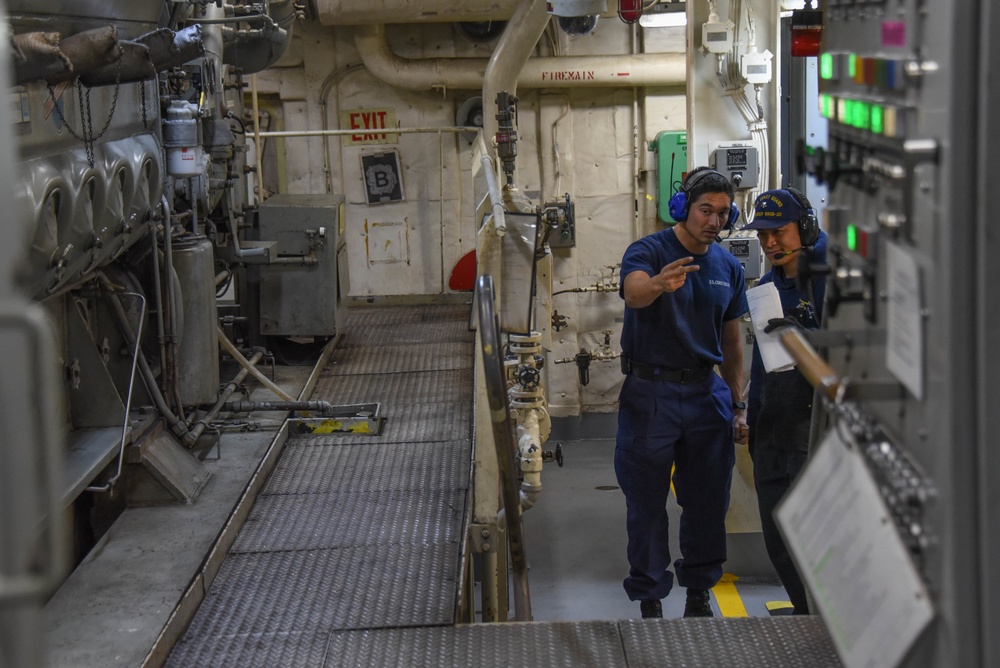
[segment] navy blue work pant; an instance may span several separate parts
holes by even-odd
[[[729,504],[731,479],[735,458],[732,424],[733,416],[731,391],[721,378],[712,372],[705,380],[689,384],[644,380],[631,375],[626,377],[620,394],[615,468],[618,482],[626,497],[629,573],[623,584],[630,600],[656,600],[666,597],[673,585],[666,504],[670,486],[672,466],[675,494],[681,510],[679,533],[681,557],[674,564],[680,586],[709,589],[719,581],[727,557],[725,519]]]
[[[805,587],[774,519],[774,510],[804,467],[807,459],[807,454],[803,452],[786,452],[757,447],[753,456],[755,489],[757,494],[763,537],[768,555],[792,603],[795,614],[809,614]]]

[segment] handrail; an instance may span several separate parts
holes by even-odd
[[[532,621],[528,580],[528,571],[516,468],[514,459],[515,447],[514,430],[509,408],[501,354],[499,327],[494,308],[494,286],[492,276],[484,275],[477,280],[475,300],[478,304],[479,331],[485,379],[494,437],[501,478],[502,497],[507,525],[514,579],[515,618],[519,621]]]
[[[147,302],[145,296],[139,293],[125,291],[117,292],[109,292],[110,298],[117,302],[117,308],[121,310],[120,295],[127,295],[141,300],[141,307],[135,335],[134,348],[129,379],[127,396],[124,408],[124,415],[117,461],[116,472],[103,485],[91,485],[84,489],[90,492],[106,492],[111,490],[121,476],[123,470],[125,446],[130,422],[130,413],[135,379],[139,356],[141,355],[141,343],[143,328],[147,307]],[[106,288],[112,289],[112,284],[103,273],[97,274]]]

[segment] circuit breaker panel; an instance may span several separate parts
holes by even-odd
[[[826,423],[856,434],[884,501],[934,606],[937,622],[925,629],[904,658],[907,666],[996,665],[1000,658],[996,636],[986,632],[996,605],[983,593],[997,591],[997,578],[984,565],[994,563],[1000,553],[995,531],[986,532],[992,510],[986,481],[1000,472],[1000,460],[989,446],[988,416],[998,414],[996,394],[986,389],[997,368],[990,345],[998,326],[986,272],[996,251],[987,160],[997,149],[998,92],[990,90],[985,68],[998,57],[989,37],[1000,25],[996,6],[985,2],[925,2],[921,0],[823,1],[824,34],[819,66],[819,106],[829,125],[827,149],[800,143],[797,153],[798,168],[829,188],[830,198],[823,226],[830,235],[828,264],[806,266],[806,274],[827,275],[824,328],[810,340],[842,382],[842,396],[827,404]]]

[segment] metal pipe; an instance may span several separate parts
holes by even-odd
[[[258,133],[262,138],[283,137],[304,137],[350,135],[359,134],[359,129],[341,129],[339,130],[308,130],[286,131],[267,131]],[[397,128],[387,129],[385,134],[439,133],[443,132],[456,133],[482,133],[482,128],[471,126],[467,127],[459,126],[446,126],[444,127],[429,127]]]
[[[244,367],[239,372],[223,389],[216,403],[200,418],[196,421],[192,431],[192,435],[195,441],[202,435],[207,427],[209,422],[215,418],[221,411],[232,395],[249,373],[248,368]],[[248,361],[250,365],[256,365],[264,355],[263,351],[257,351]]]
[[[501,477],[501,486],[504,515],[507,519],[510,553],[514,574],[515,617],[519,621],[531,621],[531,612],[527,562],[516,468],[514,460],[515,444],[512,422],[508,403],[503,363],[500,353],[499,327],[495,312],[493,278],[487,274],[479,277],[476,290],[476,300],[478,304],[479,330],[486,384],[494,437]]]
[[[161,372],[161,380],[165,380],[167,375],[166,362],[167,364],[165,340],[163,301],[159,249],[157,238],[157,226],[154,220],[150,226],[152,243],[154,292],[156,308],[158,342],[160,354]]]
[[[196,439],[190,438],[190,433],[184,423],[172,412],[159,388],[155,377],[144,356],[140,352],[138,359],[139,369],[143,379],[154,405],[167,422],[172,431],[188,446],[192,445]],[[136,338],[126,314],[119,301],[113,299],[111,303],[123,332],[130,343],[132,339]]]
[[[261,135],[259,117],[259,106],[257,82],[256,74],[251,74],[251,92],[255,148],[255,186],[257,199],[256,203],[259,204],[264,200],[264,190],[262,182],[262,158],[263,148],[260,141]]]
[[[331,414],[334,408],[328,401],[241,401],[227,402],[223,408],[226,412],[245,413],[260,411],[293,411],[297,412],[314,411],[323,414]]]
[[[268,265],[285,265],[306,266],[317,265],[319,261],[314,251],[310,251],[310,253],[306,255],[288,256],[271,258]]]
[[[247,360],[247,359],[228,338],[223,330],[217,326],[216,328],[218,340],[234,359],[248,370],[256,379],[282,399],[286,401],[297,401],[268,378]]]
[[[328,130],[328,114],[327,99],[335,83],[339,82],[343,77],[352,72],[364,70],[362,64],[351,64],[336,69],[327,76],[320,89],[319,98],[321,126],[324,131]],[[330,159],[330,144],[328,140],[328,135],[323,135],[323,166],[327,193],[333,193],[332,170]]]
[[[233,209],[233,201],[234,195],[231,189],[227,189],[224,200],[227,224],[229,228],[234,257],[241,259],[252,257],[261,257],[267,255],[268,251],[264,248],[242,248],[239,241],[239,234]]]
[[[178,326],[177,321],[177,301],[171,274],[173,270],[172,243],[172,225],[169,205],[164,194],[161,199],[164,212],[164,246],[166,281],[166,303],[169,314],[169,331],[166,339],[167,343],[168,363],[169,376],[164,383],[165,392],[169,395],[173,394],[173,399],[176,403],[177,414],[181,421],[185,420],[179,385],[177,381],[179,377],[179,367],[176,340]]]
[[[305,400],[311,397],[313,391],[318,383],[322,370],[326,368],[327,363],[331,357],[342,334],[339,333],[327,343],[311,373],[300,393],[298,399]]]
[[[129,417],[133,395],[134,383],[140,350],[143,324],[146,312],[147,301],[144,295],[132,292],[122,292],[122,294],[139,298],[142,304],[135,336],[135,342],[127,393],[118,457],[118,461],[115,474],[103,485],[85,487],[85,491],[96,492],[107,492],[113,487],[122,474],[124,459],[124,452],[129,423]],[[101,273],[97,275],[106,289],[112,290],[113,286],[105,274]],[[109,297],[120,304],[119,295],[109,291]]]

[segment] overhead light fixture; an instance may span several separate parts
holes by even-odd
[[[588,34],[595,29],[598,21],[599,15],[607,10],[607,0],[551,0],[546,3],[547,12],[557,17],[560,28],[569,35],[575,36]]]
[[[661,27],[682,27],[687,25],[686,4],[683,0],[673,0],[666,2],[659,2],[644,10],[639,20],[639,25],[646,28]]]

